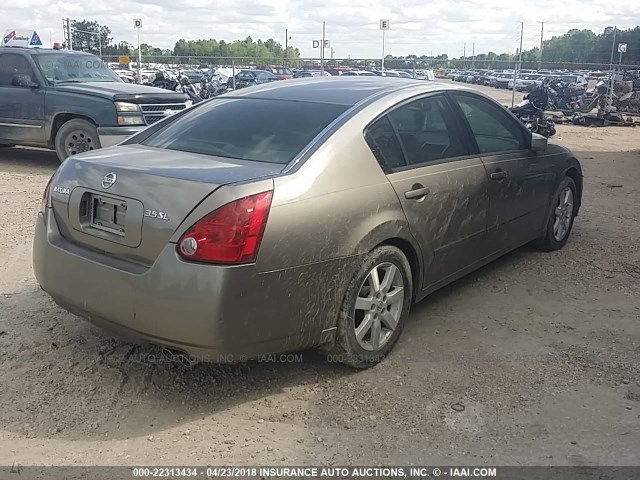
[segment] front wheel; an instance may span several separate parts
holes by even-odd
[[[344,298],[338,317],[335,344],[326,351],[329,360],[344,363],[355,368],[367,368],[381,362],[391,350],[398,339],[408,316],[411,305],[413,284],[410,266],[406,257],[397,247],[386,245],[375,249],[368,254],[352,278]]]
[[[62,125],[58,131],[55,138],[55,146],[58,157],[61,162],[70,156],[81,153],[101,148],[99,139],[96,127],[87,120],[79,119],[72,119]]]
[[[565,177],[560,184],[553,198],[552,210],[546,226],[545,235],[537,240],[536,244],[541,250],[548,251],[552,251],[562,249],[567,242],[570,235],[577,210],[578,201],[576,184],[573,179],[569,177]]]

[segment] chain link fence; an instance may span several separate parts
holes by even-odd
[[[142,56],[142,65],[165,65],[178,66],[186,68],[245,67],[284,66],[294,68],[320,68],[321,62],[320,58],[289,58],[267,57],[263,58],[247,57],[176,56]],[[515,69],[518,65],[518,60],[473,60],[467,59],[445,60],[434,58],[419,58],[399,59],[387,58],[384,63],[386,69],[454,69],[473,70],[477,69],[496,70]],[[600,63],[550,62],[524,61],[520,65],[520,69],[543,70],[561,70],[574,71],[581,70],[596,71],[600,70],[605,71],[610,70],[611,64]],[[324,59],[324,67],[381,68],[381,59],[359,59],[349,58],[347,59]],[[622,64],[615,64],[616,69],[640,70],[640,65]],[[119,63],[120,57],[116,55],[101,57],[106,63]],[[137,61],[137,56],[130,56],[130,61],[134,65]]]

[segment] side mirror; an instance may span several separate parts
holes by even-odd
[[[12,85],[15,86],[25,88],[29,88],[33,89],[38,88],[39,85],[31,80],[31,77],[28,75],[22,74],[18,74],[12,77]]]
[[[547,142],[548,142],[547,138],[539,134],[533,133],[532,132],[531,149],[533,151],[545,151],[547,146]]]

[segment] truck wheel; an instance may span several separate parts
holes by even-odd
[[[101,148],[99,139],[96,127],[91,123],[82,119],[72,119],[63,124],[58,131],[55,138],[55,147],[58,157],[61,162],[70,156],[80,153]]]

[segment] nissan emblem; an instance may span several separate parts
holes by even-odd
[[[111,172],[105,175],[102,180],[101,184],[104,189],[107,189],[111,187],[116,181],[117,177],[115,173]]]

